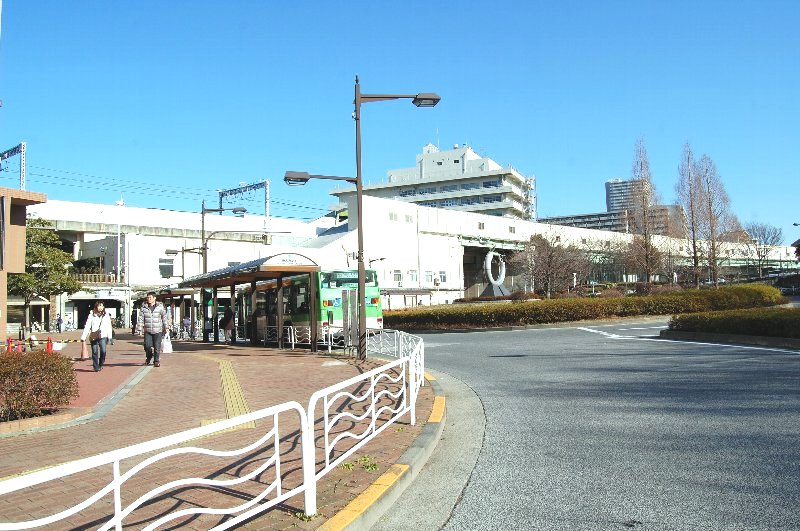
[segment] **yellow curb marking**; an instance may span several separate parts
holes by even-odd
[[[218,363],[220,371],[222,390],[227,419],[246,414],[250,412],[244,393],[234,370],[232,363],[226,360],[221,360],[211,356],[199,354],[192,354],[193,356]],[[241,429],[256,428],[255,420],[247,423],[241,424],[224,431],[226,432]],[[223,419],[205,419],[201,421],[201,426],[205,426],[217,422]]]
[[[429,423],[437,423],[441,422],[445,411],[446,400],[444,396],[436,396],[433,404],[431,413],[428,420]]]
[[[436,381],[436,379],[433,375],[428,372],[425,372],[424,375],[425,379],[429,381]]]
[[[393,464],[387,472],[380,476],[377,480],[339,512],[319,528],[320,530],[331,531],[343,530],[349,525],[377,500],[410,469],[409,465],[401,464]]]

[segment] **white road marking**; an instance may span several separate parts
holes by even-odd
[[[768,347],[737,345],[720,343],[716,343],[689,341],[681,341],[685,343],[690,343],[693,345],[697,345],[739,349],[746,350],[752,350],[784,353],[797,354],[797,351],[792,350]],[[667,339],[662,339],[634,336],[628,336],[610,333],[586,327],[579,327],[578,330],[582,330],[588,332],[598,334],[613,339],[643,341],[675,343],[679,341]]]

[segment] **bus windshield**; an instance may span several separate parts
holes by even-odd
[[[346,270],[344,271],[339,271],[321,272],[321,288],[357,287],[358,281],[357,271],[353,270]],[[377,286],[377,276],[375,270],[367,270],[365,273],[365,286],[372,287]]]

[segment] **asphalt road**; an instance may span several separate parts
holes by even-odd
[[[425,335],[426,366],[438,372],[464,400],[461,409],[448,407],[448,418],[439,449],[414,483],[375,529],[446,529],[685,530],[689,529],[740,530],[800,529],[800,353],[795,351],[673,342],[655,338],[665,320],[619,321],[615,323],[515,331]]]

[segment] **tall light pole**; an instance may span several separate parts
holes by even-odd
[[[223,208],[205,208],[205,202],[203,199],[201,209],[201,248],[203,273],[207,273],[207,241],[205,235],[205,213],[221,213],[225,211],[230,211],[237,215],[242,215],[247,212],[247,209],[243,207]]]
[[[185,253],[194,253],[202,255],[203,253],[203,247],[189,248],[184,247],[180,250],[170,249],[166,249],[164,253],[168,256],[174,256],[180,253],[182,258],[181,259],[182,264],[180,276],[181,280],[185,280]]]
[[[363,231],[363,185],[361,155],[361,104],[372,102],[402,99],[411,99],[413,104],[419,107],[433,107],[440,101],[441,97],[434,93],[402,94],[362,94],[360,90],[360,83],[357,75],[355,81],[354,113],[353,117],[356,123],[356,178],[318,175],[313,175],[303,172],[288,171],[285,175],[284,180],[287,184],[296,185],[305,184],[310,178],[342,180],[356,184],[357,216],[357,230],[358,248],[357,252],[358,268],[358,312],[359,316],[358,335],[358,359],[366,359],[367,332],[366,319],[366,300]]]

